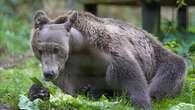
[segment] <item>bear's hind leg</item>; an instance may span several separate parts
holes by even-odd
[[[184,80],[185,74],[185,63],[183,59],[177,56],[175,57],[173,57],[161,63],[158,68],[156,74],[152,80],[149,86],[149,88],[150,96],[159,100],[165,97],[174,97],[178,95],[181,91]]]

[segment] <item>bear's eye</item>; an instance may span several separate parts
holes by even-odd
[[[59,48],[54,48],[54,51],[53,49],[54,54],[58,54],[59,52]]]

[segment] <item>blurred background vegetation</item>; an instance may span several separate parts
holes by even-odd
[[[1,27],[0,34],[0,55],[5,54],[12,54],[24,52],[29,50],[29,39],[30,35],[29,35],[31,27],[33,14],[36,10],[43,9],[48,13],[50,17],[54,17],[58,15],[62,14],[64,9],[69,9],[84,10],[85,8],[82,3],[87,3],[85,2],[90,0],[60,0],[56,1],[50,0],[27,0],[29,1],[23,0],[0,0],[0,23]],[[195,7],[188,7],[188,21],[187,34],[182,35],[177,28],[177,13],[178,7],[165,6],[161,7],[161,11],[160,30],[161,34],[157,36],[165,43],[170,40],[179,39],[178,44],[182,40],[186,39],[193,37],[193,33],[195,33]],[[101,5],[101,4],[97,6],[97,15],[101,17],[110,17],[123,20],[128,22],[138,27],[142,27],[142,16],[141,11],[142,11],[140,6],[116,5]],[[191,39],[192,43],[186,43],[192,45],[194,44]],[[91,0],[95,2],[99,0],[97,0]],[[187,48],[192,47],[190,46],[186,46]],[[186,52],[190,49],[185,49]],[[120,0],[123,1],[129,1],[127,0]],[[183,42],[187,42],[186,40]],[[110,1],[112,0],[105,0]],[[100,0],[98,1],[104,1]],[[116,1],[118,0],[113,0]],[[178,52],[181,53],[183,52]]]
[[[16,105],[18,99],[18,95],[21,90],[13,91],[16,89],[10,89],[8,84],[4,84],[6,83],[18,85],[18,81],[23,84],[25,85],[20,88],[24,88],[22,90],[26,90],[29,86],[30,82],[27,86],[24,82],[20,82],[22,80],[27,76],[22,73],[28,71],[23,68],[25,67],[29,67],[30,74],[28,77],[32,76],[33,72],[36,72],[41,73],[40,69],[36,70],[39,64],[37,61],[33,62],[31,58],[29,65],[24,61],[26,57],[33,56],[30,48],[30,33],[32,26],[32,17],[35,11],[41,9],[45,10],[49,15],[49,16],[53,18],[58,15],[62,14],[64,9],[86,10],[84,4],[87,0],[0,0],[0,103],[7,103],[6,100],[9,102],[12,98],[16,100],[10,105]],[[193,6],[188,7],[188,26],[186,31],[181,31],[177,26],[177,12],[180,7],[189,5],[183,0],[178,0],[179,6],[170,7],[172,6],[165,6],[161,7],[160,16],[161,16],[160,25],[160,34],[157,34],[157,38],[163,43],[165,47],[170,49],[174,52],[182,56],[187,59],[188,65],[188,76],[190,87],[189,94],[195,94],[195,31],[195,7]],[[122,20],[141,28],[143,23],[142,16],[142,8],[138,5],[133,6],[125,5],[107,5],[101,4],[96,7],[97,9],[97,15],[101,17],[110,17]],[[19,66],[19,70],[16,63],[21,64],[22,61],[27,66]],[[15,75],[17,72],[21,77]],[[13,80],[13,76],[14,77],[19,78]],[[99,0],[97,0],[90,0],[95,2]],[[36,73],[35,76],[41,76],[37,74]],[[13,93],[17,91],[19,93]],[[27,82],[29,81],[23,80]],[[127,1],[129,0],[122,0]]]

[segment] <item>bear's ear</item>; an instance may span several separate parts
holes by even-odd
[[[52,23],[55,24],[62,24],[66,22],[68,18],[67,16],[61,15],[63,16],[58,16],[58,17],[51,21],[50,20],[51,25]]]
[[[68,17],[67,18],[64,24],[65,29],[69,32],[73,24],[77,19],[78,15],[78,12],[74,12]]]
[[[35,14],[33,19],[34,21],[34,27],[35,29],[40,28],[45,24],[47,24],[49,21],[49,19],[46,13],[42,10],[38,10]]]
[[[77,20],[78,16],[78,12],[77,11],[73,11],[71,15],[70,13],[69,20],[73,23]]]

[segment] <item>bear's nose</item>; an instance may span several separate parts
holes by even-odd
[[[53,80],[55,76],[55,73],[52,71],[45,71],[44,74],[45,79],[48,80]]]

